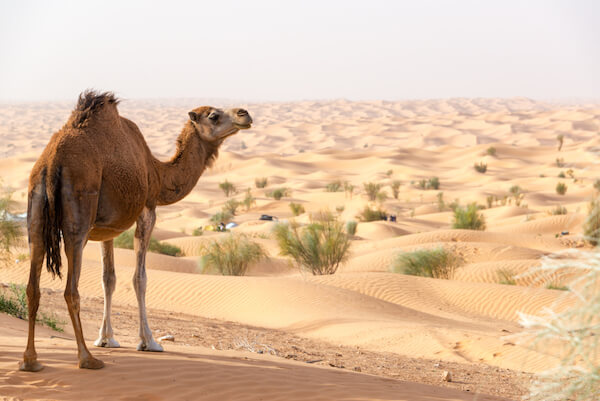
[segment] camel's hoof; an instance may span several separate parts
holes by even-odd
[[[119,348],[120,344],[112,337],[108,338],[99,337],[94,343],[95,347],[115,348]]]
[[[142,341],[138,344],[137,349],[139,351],[161,352],[164,352],[163,347],[152,339],[149,343],[144,343],[146,342]]]
[[[36,372],[40,371],[45,367],[37,361],[35,360],[33,361],[25,361],[20,365],[19,370],[23,371]]]
[[[79,368],[88,369],[100,369],[104,367],[104,363],[100,360],[94,358],[90,356],[89,358],[85,359],[79,361]]]

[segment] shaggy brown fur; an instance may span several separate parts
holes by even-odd
[[[21,369],[32,371],[41,369],[34,347],[35,318],[39,303],[39,281],[42,264],[45,256],[47,269],[54,275],[61,277],[60,243],[62,238],[68,262],[68,270],[65,294],[77,341],[80,367],[99,368],[104,364],[91,356],[84,342],[79,315],[79,297],[77,289],[83,248],[88,240],[102,241],[104,274],[103,283],[105,294],[105,317],[97,345],[106,346],[119,346],[113,338],[110,323],[110,301],[115,282],[113,255],[113,238],[137,222],[134,245],[137,263],[134,285],[140,309],[140,350],[163,350],[153,339],[145,316],[145,255],[154,223],[156,206],[171,204],[185,197],[193,188],[204,170],[213,163],[224,139],[251,125],[252,119],[244,109],[221,110],[210,107],[201,107],[190,111],[190,116],[177,140],[177,151],[169,162],[161,162],[153,156],[136,124],[118,114],[117,106],[119,102],[113,94],[87,91],[80,95],[76,108],[63,128],[54,134],[33,168],[30,176],[28,204],[28,229],[31,258],[30,280],[27,290],[29,314],[29,338]]]

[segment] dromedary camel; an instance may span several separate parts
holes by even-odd
[[[60,242],[62,237],[68,262],[67,280],[64,295],[75,332],[80,368],[98,369],[103,367],[103,362],[93,357],[85,345],[79,314],[80,304],[78,285],[82,262],[82,251],[88,240],[102,241],[103,285],[105,299],[103,320],[99,337],[94,345],[104,347],[120,347],[114,338],[110,320],[111,298],[116,283],[113,252],[113,239],[136,222],[134,246],[136,257],[136,269],[133,280],[139,307],[139,335],[141,339],[137,349],[143,351],[162,351],[162,347],[154,340],[147,321],[145,303],[146,278],[145,257],[154,225],[156,206],[176,203],[191,191],[206,168],[212,165],[225,138],[251,126],[252,120],[246,109],[222,110],[205,106],[192,110],[177,141],[176,154],[167,162],[162,162],[153,157],[139,129],[132,121],[119,116],[117,108],[118,101],[112,93],[99,93],[87,91],[80,95],[77,105],[66,124],[52,138],[33,168],[29,181],[27,222],[31,260],[30,275],[27,290],[29,318],[28,342],[20,370],[37,371],[43,368],[37,360],[34,341],[36,314],[39,305],[41,268],[45,256],[47,269],[54,275],[61,277],[61,263]]]

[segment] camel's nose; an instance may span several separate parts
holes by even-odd
[[[237,114],[237,116],[241,117],[248,116],[248,114],[247,110],[243,109],[238,109]]]

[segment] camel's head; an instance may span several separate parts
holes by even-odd
[[[208,106],[203,106],[188,112],[191,122],[201,137],[206,140],[212,142],[222,140],[229,136],[236,134],[239,130],[250,128],[253,121],[246,109],[236,108],[224,110]]]

